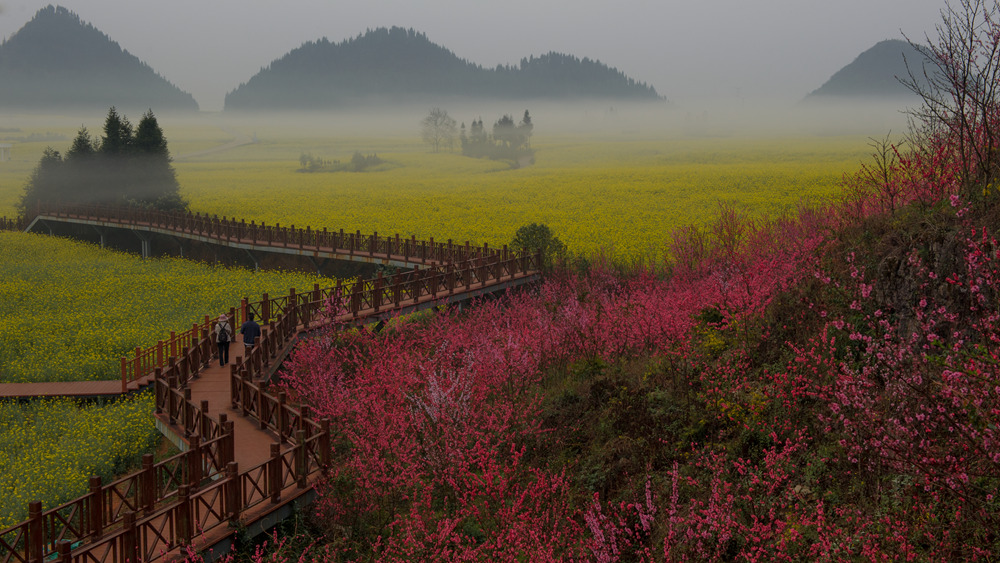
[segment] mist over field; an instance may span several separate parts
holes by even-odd
[[[652,138],[756,136],[864,135],[881,137],[889,132],[904,133],[907,126],[906,110],[914,100],[902,99],[816,100],[791,104],[768,99],[732,101],[707,99],[688,104],[662,102],[624,102],[617,100],[575,102],[488,100],[454,100],[428,101],[405,104],[371,105],[339,111],[267,112],[202,112],[194,116],[162,114],[163,125],[168,128],[173,124],[198,124],[245,128],[249,134],[259,128],[279,129],[287,136],[303,135],[328,137],[365,136],[419,137],[419,123],[433,107],[444,110],[461,125],[480,118],[489,126],[502,115],[509,115],[517,120],[528,110],[536,127],[536,135],[590,134]],[[99,117],[79,115],[26,117],[0,114],[0,128],[5,123],[42,124],[63,119],[69,122],[92,123]]]

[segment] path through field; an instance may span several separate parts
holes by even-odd
[[[173,159],[176,161],[200,157],[229,150],[241,146],[257,142],[256,138],[224,127],[219,127],[226,133],[233,136],[233,140],[227,143],[210,148],[178,156]]]

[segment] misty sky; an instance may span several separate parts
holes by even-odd
[[[881,39],[902,38],[901,32],[916,40],[934,29],[945,0],[500,0],[363,0],[343,3],[329,0],[290,0],[283,2],[256,0],[62,0],[61,4],[97,28],[183,90],[192,93],[204,111],[221,110],[225,94],[282,55],[308,41],[325,37],[336,43],[372,28],[395,26],[413,28],[461,57],[487,67],[516,63],[523,57],[555,51],[599,60],[655,87],[659,93],[682,107],[696,107],[707,100],[753,100],[794,101],[823,84],[830,75]],[[0,37],[8,38],[52,0],[0,0]]]

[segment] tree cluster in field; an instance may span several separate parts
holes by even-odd
[[[608,98],[657,101],[661,99],[653,87],[625,76],[621,71],[594,60],[556,53],[522,59],[518,65],[500,65],[490,70],[459,58],[449,50],[428,40],[426,36],[411,29],[394,27],[375,29],[339,43],[332,43],[326,39],[306,43],[272,63],[226,96],[225,110],[288,109],[332,109],[351,104],[449,97],[480,97],[507,99],[572,98]]]
[[[165,110],[198,111],[198,106],[192,95],[181,90],[91,25],[83,23],[78,16],[64,8],[50,5],[38,11],[32,20],[0,46],[0,107],[32,109],[73,108],[101,110],[114,102],[118,107],[138,109],[152,105]]]
[[[529,112],[525,110],[521,123],[515,123],[513,116],[505,114],[494,123],[491,130],[487,131],[481,118],[472,121],[467,133],[463,122],[459,136],[463,155],[478,158],[487,158],[518,161],[524,157],[530,157],[534,155],[530,145],[530,138],[533,133],[533,126]]]
[[[123,116],[113,106],[108,112],[101,138],[93,138],[86,127],[81,128],[64,156],[51,147],[46,148],[41,159],[30,177],[19,205],[22,212],[29,212],[37,202],[133,205],[169,211],[185,210],[187,205],[180,195],[178,183],[171,162],[166,139],[152,111],[147,111],[135,127]]]
[[[320,157],[316,157],[309,153],[303,153],[300,157],[299,161],[301,166],[297,171],[310,173],[315,172],[363,172],[386,162],[376,154],[365,155],[359,151],[355,151],[350,161],[344,164],[339,160],[327,160]]]
[[[494,123],[491,130],[486,130],[481,117],[473,120],[468,132],[464,122],[456,129],[456,120],[449,115],[447,111],[434,107],[421,122],[421,133],[423,141],[432,147],[433,152],[438,152],[443,148],[453,149],[457,135],[463,155],[475,158],[485,158],[514,161],[518,165],[526,158],[533,158],[533,151],[530,146],[530,139],[534,128],[529,111],[525,110],[521,122],[516,124],[512,116],[505,114]]]

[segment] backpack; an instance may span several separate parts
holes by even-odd
[[[220,328],[217,341],[220,343],[225,343],[229,342],[229,334],[228,323],[224,323],[220,325]]]

